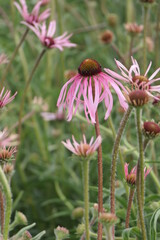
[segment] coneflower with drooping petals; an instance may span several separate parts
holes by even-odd
[[[23,23],[29,27],[37,36],[41,42],[46,48],[50,49],[54,48],[58,48],[61,51],[63,51],[63,47],[64,48],[76,47],[76,44],[70,42],[69,40],[72,35],[72,34],[67,35],[67,32],[66,32],[62,35],[58,37],[54,38],[53,37],[55,33],[56,29],[56,21],[51,21],[49,24],[48,30],[44,21],[42,24],[42,25],[35,23],[34,26],[28,24],[24,22]]]
[[[128,94],[133,90],[141,90],[146,92],[148,96],[154,99],[156,99],[158,98],[151,93],[160,93],[160,82],[159,85],[152,86],[153,83],[160,81],[160,78],[155,78],[155,76],[159,73],[160,69],[160,67],[149,77],[147,77],[147,76],[152,64],[152,62],[151,61],[144,75],[141,74],[140,67],[137,61],[132,56],[132,64],[129,70],[120,62],[117,60],[115,60],[117,66],[121,72],[121,75],[109,69],[104,69],[109,75],[116,79],[124,81],[129,84]]]
[[[26,1],[24,0],[19,0],[20,4],[16,2],[14,2],[14,4],[21,15],[23,17],[24,21],[30,25],[33,25],[35,23],[39,23],[45,21],[50,15],[50,9],[47,9],[40,14],[39,15],[40,8],[42,4],[42,1],[38,1],[34,7],[31,13],[28,12],[28,8],[26,4]]]
[[[95,123],[95,114],[97,110],[99,103],[104,100],[107,111],[105,115],[105,119],[109,118],[113,105],[113,98],[111,93],[110,86],[114,89],[118,96],[121,106],[126,110],[128,106],[122,93],[121,89],[127,92],[123,85],[118,81],[114,79],[102,71],[102,67],[100,65],[96,60],[92,59],[85,59],[80,65],[78,69],[78,74],[69,80],[62,88],[57,102],[57,106],[59,107],[63,105],[64,109],[68,107],[68,114],[67,118],[69,122],[72,118],[73,114],[75,114],[80,104],[83,104],[84,109],[87,120],[90,121],[89,118],[90,117],[92,123]],[[70,87],[67,93],[67,90],[69,84]],[[75,108],[73,111],[74,105],[75,102]]]
[[[136,182],[137,166],[136,166],[133,168],[132,169],[129,174],[128,172],[128,168],[129,164],[125,163],[124,169],[125,173],[125,179],[129,186],[131,187],[135,187]],[[146,178],[148,174],[149,174],[152,169],[150,168],[147,169],[145,166],[144,171],[144,177]]]
[[[2,108],[13,100],[17,94],[17,93],[16,91],[14,95],[10,97],[11,91],[7,90],[4,95],[4,92],[5,88],[4,86],[0,94],[0,108]]]
[[[82,140],[79,144],[75,139],[73,135],[72,137],[73,143],[73,145],[69,139],[66,142],[62,141],[63,145],[69,150],[76,155],[81,157],[88,158],[92,156],[100,145],[102,141],[101,135],[100,137],[99,135],[93,144],[94,138],[92,137],[89,143],[87,143],[85,135],[83,135],[83,142]]]

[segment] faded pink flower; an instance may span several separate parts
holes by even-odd
[[[125,163],[124,169],[125,173],[126,182],[131,185],[134,186],[136,184],[136,180],[137,166],[136,166],[133,168],[132,169],[129,174],[128,172],[128,168],[129,164]],[[145,166],[144,171],[144,177],[146,178],[148,174],[149,174],[152,169],[150,168],[147,169]]]
[[[147,77],[147,76],[152,64],[152,62],[151,61],[144,75],[141,75],[140,68],[138,62],[132,56],[132,64],[129,70],[120,62],[116,60],[115,61],[117,65],[117,66],[121,72],[121,75],[109,69],[104,69],[108,74],[114,78],[118,79],[130,84],[133,87],[138,90],[142,90],[146,92],[148,95],[149,96],[155,99],[157,99],[158,98],[151,93],[153,92],[160,93],[160,84],[158,85],[152,86],[152,84],[160,80],[160,78],[155,78],[155,76],[159,73],[160,69],[159,67],[150,77]]]
[[[99,103],[104,100],[107,111],[105,115],[105,119],[109,118],[113,105],[113,98],[111,93],[110,86],[113,87],[118,96],[121,106],[126,110],[128,106],[122,93],[121,90],[122,89],[127,92],[122,84],[118,81],[114,79],[102,71],[102,67],[100,65],[96,60],[92,59],[85,59],[80,65],[78,69],[78,73],[65,84],[62,88],[57,102],[57,106],[59,107],[63,105],[65,109],[68,108],[68,122],[72,119],[73,114],[75,114],[80,104],[83,104],[84,109],[86,117],[89,123],[89,116],[92,123],[95,123],[95,116]],[[67,93],[67,90],[69,84],[70,87]],[[74,105],[75,101],[75,108],[73,111]]]
[[[7,57],[3,52],[1,55],[0,53],[0,64],[5,64],[9,62],[8,58]]]
[[[72,137],[73,143],[73,145],[69,139],[66,142],[62,141],[62,142],[65,147],[76,155],[78,156],[85,157],[89,157],[93,155],[100,145],[102,141],[101,135],[100,137],[99,135],[93,144],[94,138],[92,137],[89,144],[87,143],[85,135],[83,135],[83,142],[82,140],[79,144],[75,139],[73,135]]]
[[[63,108],[58,108],[58,111],[54,113],[50,112],[42,112],[41,115],[44,119],[46,121],[51,121],[60,120],[64,120],[65,119],[65,115],[63,111]]]
[[[54,38],[53,37],[55,33],[56,29],[56,21],[51,21],[49,25],[48,30],[46,28],[46,24],[44,21],[42,25],[35,23],[34,26],[32,26],[26,23],[23,23],[26,25],[35,33],[40,40],[43,45],[48,48],[58,48],[62,52],[64,47],[71,48],[69,47],[74,47],[77,45],[75,44],[70,42],[69,39],[72,35],[73,34],[67,35],[67,32],[66,32],[62,35],[58,37]]]
[[[38,1],[34,7],[31,13],[28,12],[28,8],[26,4],[26,1],[24,0],[19,0],[20,4],[19,4],[16,2],[14,2],[14,4],[21,15],[23,17],[24,21],[30,25],[33,25],[35,23],[39,23],[46,20],[49,17],[50,13],[50,9],[47,9],[40,14],[39,13],[42,2],[43,1]]]
[[[124,25],[126,30],[127,31],[132,34],[138,34],[142,32],[144,27],[142,26],[144,25],[139,25],[136,23],[127,23]]]
[[[17,94],[17,92],[15,92],[15,94],[11,97],[10,98],[11,91],[7,90],[5,94],[3,94],[5,89],[5,88],[4,86],[0,94],[0,108],[2,108],[13,100]]]

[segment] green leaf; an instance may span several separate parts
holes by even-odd
[[[160,208],[158,208],[153,214],[151,219],[150,222],[150,240],[156,240],[157,238],[157,223],[158,219],[160,216]]]
[[[131,233],[132,235],[138,237],[138,239],[142,239],[142,235],[140,229],[137,227],[131,227],[133,228],[128,228],[123,231],[122,236],[123,240],[129,240],[130,238]]]

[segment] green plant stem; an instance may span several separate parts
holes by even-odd
[[[116,133],[113,123],[112,118],[113,117],[109,116],[108,121],[109,128],[111,129],[113,136],[114,140],[116,137]],[[122,169],[120,170],[122,170],[123,178],[125,179],[124,163],[124,161],[122,153],[120,149],[119,150],[119,157]],[[123,184],[126,191],[126,195],[128,196],[129,194],[128,187],[125,183]]]
[[[160,33],[159,29],[160,19],[160,13],[159,15],[160,11],[160,2],[157,9],[157,16],[156,31],[155,46],[156,51],[155,52],[155,67],[158,68],[159,66],[159,55],[160,57],[159,53],[160,49],[159,43]]]
[[[106,232],[107,240],[113,240],[112,233],[112,228],[110,227],[106,229]]]
[[[85,159],[84,158],[82,165],[83,163],[83,178],[84,194],[84,207],[85,211],[84,215],[85,221],[85,234],[86,240],[89,240],[90,239],[89,228],[89,161],[88,161]]]
[[[120,124],[117,135],[115,141],[113,149],[112,157],[111,174],[111,181],[110,198],[110,203],[111,213],[115,214],[115,187],[116,175],[117,159],[120,143],[121,138],[124,131],[124,129],[129,118],[130,114],[132,110],[132,107],[129,107],[127,111],[125,112]],[[114,226],[113,228],[113,236],[114,234]],[[114,239],[114,236],[113,237]]]
[[[1,167],[0,168],[0,181],[3,191],[5,198],[5,216],[4,225],[3,238],[4,240],[8,240],[9,226],[11,214],[12,208],[12,196],[9,184],[8,183],[7,179]]]
[[[18,131],[20,137],[21,131],[22,121],[22,117],[24,105],[25,99],[27,92],[29,86],[33,76],[42,58],[46,51],[46,49],[43,49],[36,61],[34,66],[28,79],[26,83],[22,99],[20,106],[19,119],[19,124]]]
[[[131,59],[133,52],[133,46],[134,40],[134,36],[131,36],[130,42],[129,53],[129,62],[131,65]]]
[[[144,28],[143,43],[143,61],[144,73],[145,73],[147,66],[147,47],[146,43],[147,31],[147,27],[148,13],[148,6],[147,8],[144,4]]]
[[[126,0],[126,23],[132,22],[134,21],[133,17],[134,19],[134,8],[133,1],[131,0]]]
[[[7,74],[9,71],[11,67],[13,61],[20,47],[24,41],[29,31],[29,29],[27,28],[24,33],[19,43],[15,49],[9,62],[7,65],[7,66],[1,79],[1,81],[0,88],[2,89],[4,82],[6,78]]]
[[[102,152],[102,147],[101,144],[98,148],[97,153],[98,151],[98,215],[103,212],[103,169]],[[96,137],[100,136],[100,129],[99,122],[98,113],[96,110],[96,114],[95,119],[96,117],[95,129],[96,133]],[[96,239],[101,240],[102,238],[102,233],[103,233],[102,229],[102,225],[99,221],[98,226],[98,238]]]
[[[95,239],[97,239],[97,234],[95,233],[90,231],[90,236],[94,238]],[[115,240],[123,240],[123,238],[121,237],[115,237]],[[136,240],[136,238],[129,238],[129,240]],[[106,240],[106,235],[105,237],[103,234],[102,239],[105,239]]]
[[[130,192],[128,202],[127,211],[126,218],[125,227],[128,228],[129,226],[129,220],[131,211],[132,203],[134,195],[135,189],[131,188],[130,187]]]
[[[4,200],[2,191],[0,188],[0,222],[1,230],[1,234],[3,234],[4,224]]]
[[[142,233],[143,239],[144,240],[146,240],[146,231],[145,227],[143,211],[144,205],[144,165],[143,142],[142,134],[141,119],[141,109],[139,108],[137,108],[136,113],[137,132],[138,137],[139,149],[139,158],[137,168],[137,175],[136,179],[137,191],[137,200],[138,206],[139,218],[141,226]]]

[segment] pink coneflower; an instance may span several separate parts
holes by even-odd
[[[123,85],[119,81],[115,80],[105,73],[104,74],[100,65],[96,60],[92,59],[85,59],[80,65],[78,69],[79,73],[72,78],[63,86],[58,99],[57,105],[59,108],[62,104],[66,108],[68,108],[68,120],[69,122],[72,118],[73,113],[75,114],[81,102],[83,105],[84,109],[87,120],[89,121],[88,115],[90,116],[92,123],[95,123],[95,114],[97,110],[99,103],[104,100],[107,111],[105,115],[105,119],[109,118],[113,105],[113,98],[111,93],[110,86],[112,86],[117,94],[120,102],[121,106],[126,110],[128,106],[122,93],[120,89],[121,88],[126,91]],[[71,85],[67,93],[67,87],[71,84]],[[76,103],[75,109],[73,112],[74,103]]]
[[[9,62],[8,58],[7,57],[3,52],[1,55],[0,53],[0,64],[5,64]]]
[[[0,108],[2,108],[13,100],[17,94],[17,92],[15,92],[15,94],[11,97],[10,98],[11,91],[7,90],[5,94],[3,94],[5,89],[5,88],[4,86],[0,94]]]
[[[132,186],[135,186],[136,182],[137,166],[136,166],[133,168],[132,169],[129,174],[128,172],[128,168],[129,164],[125,163],[124,169],[125,171],[125,178],[127,183]],[[146,178],[149,173],[150,173],[151,169],[152,168],[148,168],[148,170],[145,166],[144,171],[144,177]]]
[[[58,37],[54,38],[53,37],[55,33],[56,29],[56,21],[51,21],[49,25],[48,29],[47,31],[46,24],[44,21],[42,25],[38,24],[35,23],[34,26],[28,25],[26,22],[25,25],[26,25],[35,33],[40,40],[43,45],[48,48],[58,48],[62,52],[64,47],[71,48],[69,47],[74,47],[77,45],[75,44],[70,42],[69,39],[72,35],[73,34],[67,35],[67,32],[66,32],[62,35]]]
[[[73,135],[72,137],[73,141],[73,145],[69,139],[66,142],[62,141],[62,142],[65,147],[76,155],[78,156],[85,157],[89,157],[93,155],[100,145],[102,141],[101,135],[100,137],[99,135],[93,144],[94,139],[93,137],[91,138],[90,143],[87,143],[85,135],[83,135],[83,142],[82,140],[79,144],[75,139]]]
[[[132,64],[129,70],[120,62],[116,60],[115,59],[117,66],[121,72],[121,75],[109,69],[103,69],[111,76],[119,80],[125,81],[126,83],[130,83],[132,86],[133,87],[138,90],[142,90],[146,92],[148,95],[149,96],[155,99],[157,98],[152,94],[152,92],[156,92],[160,93],[160,85],[152,86],[152,84],[160,80],[160,78],[155,78],[155,76],[159,73],[160,69],[159,67],[150,77],[147,77],[147,76],[152,64],[152,62],[151,61],[144,75],[141,75],[140,68],[138,63],[132,56]]]
[[[30,24],[28,25],[33,25],[35,23],[39,23],[46,20],[49,17],[50,13],[50,9],[46,9],[45,11],[40,14],[39,13],[40,8],[42,3],[42,1],[38,1],[30,14],[28,11],[28,8],[26,4],[26,1],[24,0],[19,0],[20,2],[20,4],[19,4],[16,2],[14,2],[14,4],[26,23]]]

